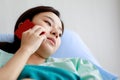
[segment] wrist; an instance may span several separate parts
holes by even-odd
[[[23,54],[28,54],[26,55],[31,56],[32,52],[29,48],[20,47],[18,51]]]

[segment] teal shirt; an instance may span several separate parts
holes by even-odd
[[[83,80],[102,80],[101,74],[100,74],[98,69],[90,62],[86,60],[79,58],[53,58],[51,57],[47,59],[45,63],[41,64],[38,65],[41,66],[49,66],[53,67],[62,68],[73,72],[80,76],[82,79]],[[0,67],[4,66],[9,59],[12,58],[13,54],[10,54],[4,51],[0,50]]]

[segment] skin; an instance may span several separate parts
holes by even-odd
[[[37,63],[35,64],[40,64],[40,61],[44,60],[54,53],[58,48],[59,47],[61,43],[62,27],[60,19],[56,15],[51,12],[43,12],[45,13],[41,13],[35,16],[34,17],[32,21],[32,22],[38,26],[37,28],[35,27],[34,26],[34,30],[39,29],[41,32],[42,30],[40,29],[43,29],[43,32],[45,32],[46,39],[44,40],[38,50],[32,55],[28,61],[29,64],[33,64]],[[47,38],[51,38],[55,40],[55,43],[51,42],[52,41]],[[41,58],[42,58],[42,60],[38,60]],[[39,36],[39,33],[38,34]]]
[[[26,64],[40,64],[45,62],[46,58],[47,58],[51,55],[57,50],[60,45],[61,41],[62,27],[61,21],[60,21],[59,17],[57,17],[54,13],[50,12],[43,12],[45,13],[40,13],[38,14],[33,17],[32,21],[35,25],[34,27],[24,32],[23,32],[21,41],[21,45],[20,47],[13,57],[1,68],[0,69],[0,80],[16,80],[22,70]],[[40,34],[44,32],[44,34],[40,35]],[[12,72],[12,76],[11,74]]]

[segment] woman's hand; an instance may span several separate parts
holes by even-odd
[[[45,34],[47,30],[43,29],[45,28],[37,25],[34,26],[34,27],[24,32],[23,31],[21,42],[21,47],[19,48],[23,48],[21,49],[26,50],[30,52],[30,54],[33,54],[40,46],[44,39],[46,39],[46,35]]]
[[[47,31],[47,30],[40,26],[36,25],[31,29],[27,30],[28,31],[23,32],[22,36],[20,49],[16,52],[12,58],[1,68],[0,69],[0,80],[8,80],[6,79],[13,80],[17,80],[18,77],[23,69],[29,58],[40,46],[43,41],[46,37],[46,35],[44,34],[40,34],[44,32],[45,34]],[[12,75],[10,74],[11,72],[12,74]]]

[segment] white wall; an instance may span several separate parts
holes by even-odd
[[[103,67],[109,71],[114,73],[120,76],[120,70],[119,68],[120,64],[119,60],[120,52],[120,11],[120,0],[75,0],[51,0],[8,0],[1,0],[0,5],[0,33],[13,33],[14,26],[15,22],[20,14],[27,9],[34,6],[41,5],[49,5],[54,7],[60,11],[62,16],[62,18],[65,24],[65,27],[71,29],[75,31],[79,34],[90,49],[93,54]]]

